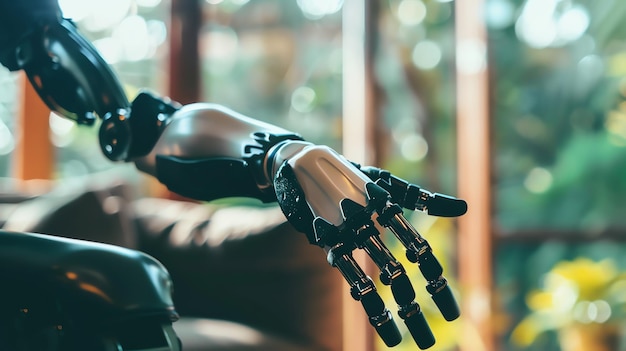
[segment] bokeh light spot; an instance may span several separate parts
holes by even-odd
[[[397,8],[396,15],[399,21],[403,24],[408,26],[412,26],[420,24],[426,17],[427,9],[424,3],[420,0],[402,0],[399,4]]]
[[[524,181],[524,185],[528,191],[532,192],[537,194],[546,192],[552,185],[553,179],[552,175],[550,171],[544,168],[540,167],[535,167],[528,173]]]
[[[302,113],[307,113],[312,111],[314,107],[314,103],[316,98],[316,93],[312,88],[305,86],[297,87],[292,94],[291,101],[292,108],[296,111]]]
[[[457,42],[456,53],[456,65],[459,72],[466,74],[475,74],[484,70],[487,64],[486,51],[485,45],[481,42],[477,40],[465,40]]]
[[[442,53],[440,48],[438,44],[432,41],[425,40],[419,43],[415,46],[412,52],[412,61],[416,67],[424,70],[428,70],[436,67],[440,62],[442,57]]]
[[[342,0],[297,0],[298,5],[302,11],[305,17],[312,20],[319,19],[325,16],[333,14],[337,12],[342,8],[344,1]]]
[[[418,134],[411,134],[402,141],[401,146],[401,152],[404,158],[410,161],[418,161],[422,159],[427,155],[428,151],[428,144],[422,136]]]

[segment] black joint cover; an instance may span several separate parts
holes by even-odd
[[[411,303],[416,297],[414,289],[407,275],[403,274],[395,278],[391,282],[391,289],[395,300],[398,305],[405,305]]]
[[[390,317],[381,323],[379,323],[374,326],[376,331],[387,347],[393,347],[399,344],[402,340],[402,336],[395,322],[391,317],[391,313],[388,311],[385,313]]]
[[[147,155],[153,148],[166,125],[171,115],[180,109],[181,105],[166,98],[158,96],[145,90],[140,92],[131,104],[131,111],[129,119],[132,136],[132,141],[128,156],[129,159]]]
[[[377,221],[383,226],[387,226],[391,218],[397,214],[398,214],[403,212],[401,207],[397,204],[393,204],[392,206],[384,208],[379,214]]]
[[[381,180],[382,181],[389,183],[391,176],[389,171],[383,170],[382,169],[370,166],[364,166],[362,167],[360,166],[356,168],[358,168],[373,181]]]
[[[392,189],[391,184],[381,179],[376,179],[378,180],[374,180],[374,183],[384,189],[388,192],[390,193]]]
[[[344,199],[340,202],[340,206],[343,218],[345,222],[340,231],[340,239],[344,241],[352,241],[361,249],[363,244],[369,237],[380,234],[378,230],[374,225],[370,212],[367,207],[364,207],[350,199]]]
[[[417,186],[413,184],[409,184],[407,188],[406,189],[406,194],[401,205],[406,208],[411,210],[415,210],[417,201],[418,201],[420,194],[420,188]]]
[[[316,244],[321,247],[328,246],[332,246],[336,245],[339,241],[339,229],[335,226],[324,219],[318,216],[313,222],[315,241]]]
[[[437,280],[443,273],[443,269],[441,265],[437,259],[434,255],[431,250],[427,250],[418,256],[418,260],[419,268],[426,280],[431,281]]]
[[[427,206],[428,214],[437,216],[446,217],[455,217],[460,216],[466,213],[468,209],[468,205],[464,200],[456,198],[451,196],[435,193],[432,199],[429,200]]]
[[[342,216],[346,223],[346,226],[353,230],[357,229],[364,224],[369,220],[370,220],[370,216],[365,207],[361,205],[350,199],[346,198],[346,199],[341,200],[340,205]]]
[[[407,250],[406,253],[406,258],[412,263],[417,263],[418,261],[418,255],[415,251],[411,250]]]
[[[401,204],[401,206],[405,207],[405,200],[409,184],[409,183],[395,176],[391,175],[390,178],[390,184],[391,184],[389,192],[391,193],[392,201]]]
[[[353,299],[357,301],[360,301],[361,297],[359,290],[357,286],[352,286],[350,289],[350,294]],[[329,261],[330,263],[330,260]]]
[[[389,310],[385,307],[384,303],[378,294],[375,289],[361,296],[361,302],[369,318],[369,322],[375,329],[387,346],[391,347],[401,343],[402,337],[392,316]]]
[[[434,336],[421,310],[418,309],[418,311],[414,313],[407,316],[404,321],[409,331],[416,343],[420,349],[425,349],[429,348],[434,345],[436,341]]]
[[[368,292],[361,296],[361,302],[368,316],[372,317],[380,315],[386,310],[384,303],[374,286],[373,282],[368,281],[372,289]]]
[[[380,212],[386,205],[387,201],[391,199],[389,192],[379,185],[375,183],[366,183],[366,191],[368,198],[368,205],[376,210]]]
[[[261,191],[256,185],[246,163],[240,160],[228,158],[186,159],[173,156],[156,155],[157,178],[172,191],[183,196],[198,200],[207,201],[230,197],[251,197],[267,202],[276,201],[274,193]]]
[[[281,166],[276,174],[274,181],[274,189],[277,201],[283,213],[289,222],[293,225],[295,229],[303,233],[307,236],[309,243],[317,245],[321,244],[316,240],[315,229],[313,225],[315,217],[308,205],[304,192],[298,182],[292,167],[285,161]]]
[[[330,265],[337,268],[337,259],[341,258],[342,256],[347,255],[352,256],[352,251],[356,249],[355,243],[351,243],[345,244],[347,243],[340,242],[332,247],[327,254],[327,260]],[[358,288],[357,291],[361,291]]]
[[[452,321],[456,319],[460,316],[460,310],[455,298],[448,284],[446,285],[433,294],[432,293],[432,298],[435,303],[440,311],[443,317],[448,321]]]

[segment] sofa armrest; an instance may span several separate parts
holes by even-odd
[[[323,249],[309,244],[305,236],[294,229],[285,219],[279,208],[232,207],[218,208],[200,204],[161,199],[141,199],[132,203],[140,249],[157,258],[167,267],[174,281],[174,300],[180,315],[235,321],[299,343],[314,346],[323,350],[341,350],[341,317],[342,283],[341,276],[328,265]]]

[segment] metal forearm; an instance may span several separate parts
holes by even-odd
[[[130,158],[140,170],[156,177],[172,191],[190,198],[207,201],[229,197],[245,197],[256,198],[266,202],[276,201],[272,181],[267,175],[265,160],[271,152],[272,147],[284,141],[301,139],[298,135],[277,127],[239,114],[221,105],[205,103],[195,103],[173,110],[164,119],[163,124],[167,124],[158,133],[148,152]],[[136,108],[133,108],[130,121],[143,113]],[[158,115],[154,111],[150,121],[159,121]],[[152,104],[158,104],[158,100]]]

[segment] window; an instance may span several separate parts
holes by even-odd
[[[254,1],[206,1],[203,7],[205,21],[200,34],[200,49],[202,73],[202,100],[220,103],[251,117],[274,124],[299,133],[307,140],[339,149],[341,144],[342,79],[341,0],[319,2],[306,0],[292,1],[258,0]]]
[[[495,206],[494,221],[498,241],[494,261],[495,285],[503,310],[511,321],[501,332],[501,347],[512,350],[547,350],[568,349],[563,339],[580,340],[589,337],[608,340],[613,343],[605,345],[611,349],[620,348],[619,335],[611,330],[623,323],[620,302],[612,299],[610,291],[623,272],[624,205],[621,199],[626,182],[623,176],[626,158],[624,138],[624,31],[622,27],[624,4],[586,1],[526,1],[488,0],[485,17],[489,31],[492,72],[492,115],[494,146],[493,163]],[[581,278],[608,280],[597,286],[594,294],[585,294],[585,287],[596,283],[555,275],[566,267]],[[540,317],[549,323],[528,323]],[[541,295],[545,304],[538,302]],[[581,341],[578,347],[586,348]]]

